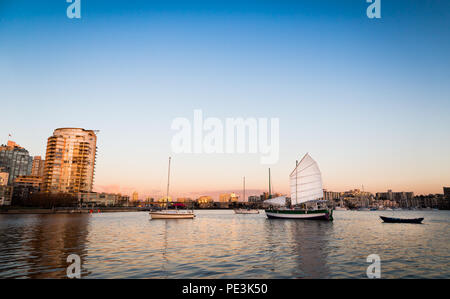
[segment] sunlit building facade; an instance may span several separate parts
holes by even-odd
[[[196,200],[198,204],[201,208],[208,208],[213,206],[214,202],[214,201],[211,196],[201,196]]]
[[[138,201],[139,199],[138,191],[137,193],[136,191],[132,193],[132,201]]]
[[[42,159],[41,156],[36,156],[33,158],[31,174],[32,176],[36,176],[43,177],[44,175],[44,168],[45,160]]]
[[[181,203],[192,203],[193,201],[193,199],[188,197],[178,197],[176,200],[176,202]]]
[[[226,193],[224,194],[220,194],[219,198],[219,202],[238,202],[238,198],[240,198],[234,193]]]
[[[331,201],[335,201],[340,199],[341,198],[341,194],[342,193],[338,192],[329,191],[325,189],[323,191],[323,196],[324,200]]]
[[[77,193],[78,201],[81,205],[85,207],[102,206],[116,206],[120,204],[123,200],[121,194],[105,193],[90,192],[88,193]]]
[[[46,192],[56,193],[61,192],[75,194],[81,192],[91,192],[93,187],[96,155],[96,146],[97,136],[93,130],[87,130],[80,128],[59,128],[54,131],[53,135],[48,138],[45,162],[44,170],[43,189]]]
[[[33,187],[39,189],[41,186],[42,180],[40,176],[37,176],[29,175],[27,176],[17,176],[14,182],[14,187],[22,186]]]
[[[4,186],[8,184],[9,173],[7,172],[2,172],[0,168],[0,186]]]
[[[29,154],[29,152],[12,141],[8,141],[8,144],[0,146],[0,172],[8,172],[8,185],[12,185],[16,177],[20,175],[31,175],[32,163],[33,158]]]

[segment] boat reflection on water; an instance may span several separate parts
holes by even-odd
[[[281,220],[278,219],[274,220],[267,220],[266,229],[269,233],[267,237],[267,241],[270,246],[270,252],[272,263],[272,271],[279,272],[278,278],[326,278],[330,276],[329,266],[328,268],[329,237],[332,233],[333,227],[333,222],[311,221],[301,221]],[[279,258],[286,259],[286,256],[290,256],[292,260],[292,264],[286,269],[278,262]],[[288,236],[284,244],[278,244],[280,234]]]
[[[246,278],[251,279],[274,278],[366,278],[367,256],[377,253],[382,259],[382,278],[450,278],[449,270],[442,265],[448,265],[448,232],[450,225],[450,211],[426,211],[426,223],[422,225],[400,224],[389,225],[380,221],[380,212],[363,213],[343,211],[336,214],[336,221],[294,221],[287,219],[268,219],[263,213],[251,215],[237,215],[231,210],[198,210],[195,220],[174,219],[151,221],[147,212],[102,213],[90,215],[83,214],[23,215],[0,215],[0,278],[66,278],[67,258],[72,253],[81,257],[81,278]],[[425,212],[404,211],[395,213],[402,218],[417,218]]]
[[[86,242],[88,231],[89,215],[85,214],[79,214],[75,215],[67,214],[53,215],[26,215],[15,218],[7,216],[0,220],[8,222],[8,234],[0,232],[1,255],[0,258],[0,271],[2,277],[15,278],[62,278],[67,277],[67,267],[71,264],[67,262],[67,257],[72,254],[78,255],[82,260],[87,255]],[[83,268],[81,268],[81,275],[89,275],[87,271],[83,272]]]

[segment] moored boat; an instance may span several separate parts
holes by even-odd
[[[292,219],[317,220],[332,220],[332,210],[326,209],[309,210],[303,209],[269,209],[265,211],[268,218],[277,219],[275,218]]]
[[[389,223],[413,223],[420,224],[425,219],[423,218],[394,218],[390,217],[380,216],[380,217],[384,222]]]
[[[257,209],[252,209],[248,208],[244,209],[242,208],[238,208],[240,209],[234,209],[234,213],[237,214],[259,214],[259,210]],[[243,178],[243,199],[245,202],[245,190],[246,192],[245,185],[245,175]]]
[[[168,209],[169,201],[169,197],[170,175],[170,167],[171,157],[169,157],[168,176],[168,180],[166,198],[166,209],[158,211],[150,211],[151,220],[152,219],[192,219],[196,216],[195,215],[193,211],[181,211],[177,209],[175,210],[170,210]]]
[[[333,221],[332,210],[327,207],[323,199],[323,193],[321,173],[317,163],[307,153],[296,166],[290,175],[291,205],[292,208],[287,208],[285,202],[286,198],[282,197],[266,200],[272,206],[264,211],[268,218],[296,219],[311,220],[324,220]],[[278,208],[273,207],[276,204]]]

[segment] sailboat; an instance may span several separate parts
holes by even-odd
[[[285,201],[285,197],[274,198],[267,201],[272,206],[265,211],[268,218],[302,219],[313,220],[324,220],[333,221],[333,211],[325,205],[326,201],[322,200],[323,194],[321,172],[315,160],[307,153],[296,166],[290,175],[291,207],[282,206]],[[279,207],[273,207],[274,203],[279,203]]]
[[[149,213],[151,217],[151,219],[192,219],[196,216],[195,215],[193,211],[183,211],[177,210],[179,209],[169,211],[168,207],[169,201],[169,193],[170,179],[170,175],[171,157],[169,157],[168,176],[168,180],[166,198],[166,209],[159,211],[152,211]]]
[[[259,210],[255,209],[246,208],[248,209],[239,208],[241,209],[234,209],[234,213],[237,214],[259,214]],[[245,202],[245,176],[243,179],[243,199]]]

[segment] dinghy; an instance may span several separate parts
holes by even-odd
[[[409,218],[411,219],[405,218],[395,218],[380,216],[380,217],[384,222],[389,223],[413,223],[420,224],[423,220],[425,218]]]

